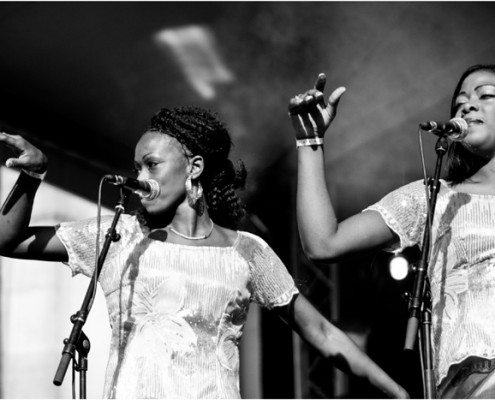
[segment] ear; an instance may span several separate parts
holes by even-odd
[[[196,155],[189,158],[188,167],[188,172],[191,176],[192,179],[197,179],[202,173],[204,169],[204,161],[203,157],[199,155]]]

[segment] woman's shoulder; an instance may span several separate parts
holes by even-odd
[[[256,255],[263,257],[272,257],[275,253],[275,252],[265,239],[253,233],[245,231],[238,231],[238,238],[234,247],[239,253],[244,254],[247,258],[251,258]]]
[[[92,230],[99,226],[102,229],[107,229],[111,226],[115,216],[110,214],[105,214],[98,217],[91,217],[77,220],[67,221],[61,222],[57,227],[69,227],[72,229],[87,229]],[[138,229],[140,225],[136,217],[129,214],[121,214],[119,218],[117,227],[127,229]]]
[[[425,196],[426,193],[425,188],[424,180],[415,180],[398,187],[387,193],[381,200],[382,201],[398,200],[410,198],[411,199]]]
[[[217,236],[213,244],[223,247],[232,247],[237,249],[242,248],[248,247],[252,249],[256,247],[263,248],[269,245],[259,236],[250,232],[242,230],[235,230],[223,227],[217,225]]]
[[[266,241],[259,236],[253,233],[246,231],[238,230],[240,231],[237,231],[239,237],[238,241],[250,242],[254,245],[255,244],[262,247],[267,247],[268,245]]]
[[[423,179],[418,179],[416,180],[415,180],[405,184],[398,189],[401,190],[414,192],[416,191],[423,190],[424,192],[425,186],[425,180]]]

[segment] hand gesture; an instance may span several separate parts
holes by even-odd
[[[323,138],[326,131],[336,114],[338,104],[342,95],[347,90],[343,87],[339,87],[333,91],[328,100],[327,106],[325,105],[323,92],[326,82],[326,74],[320,73],[317,79],[314,88],[296,96],[291,99],[288,107],[290,116],[297,140],[319,138]]]
[[[48,162],[47,158],[44,153],[30,143],[22,137],[18,135],[13,135],[2,132],[0,132],[0,143],[3,143],[13,150],[15,157],[7,158],[5,165],[10,168],[15,167],[20,168],[37,173],[43,173],[46,171]]]

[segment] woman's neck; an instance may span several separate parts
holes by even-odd
[[[196,236],[204,234],[204,231],[211,229],[212,222],[207,213],[202,214],[204,215],[198,216],[197,215],[182,217],[184,216],[177,216],[172,220],[168,226],[175,230],[188,236]]]
[[[478,169],[473,175],[464,181],[454,186],[457,191],[475,194],[484,194],[495,195],[495,159],[491,159],[491,160]]]
[[[177,236],[184,238],[203,238],[208,237],[211,235],[213,228],[213,223],[209,216],[207,209],[200,215],[187,204],[183,204],[179,207],[178,207],[175,214],[166,227],[171,232]]]
[[[465,181],[482,185],[486,184],[491,185],[495,184],[495,159],[492,159],[485,164],[480,168],[469,178]]]

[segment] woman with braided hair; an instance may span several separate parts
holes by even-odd
[[[183,107],[173,110],[163,109],[153,117],[148,131],[165,133],[180,143],[186,156],[201,155],[208,166],[202,173],[199,179],[193,182],[189,174],[187,184],[190,189],[198,187],[199,193],[204,191],[205,202],[199,201],[194,206],[200,214],[204,210],[204,203],[208,203],[208,212],[211,218],[220,225],[232,229],[236,228],[238,222],[244,215],[245,210],[235,190],[244,186],[247,173],[241,161],[235,168],[229,157],[232,144],[229,133],[222,123],[210,113],[203,109],[191,107]]]
[[[251,301],[273,311],[339,368],[367,379],[391,397],[405,398],[408,394],[357,347],[348,336],[329,322],[300,294],[286,268],[270,247],[259,237],[236,228],[245,211],[235,191],[243,187],[247,172],[241,162],[235,167],[229,159],[231,144],[230,135],[222,123],[207,110],[185,107],[169,110],[164,108],[152,118],[151,124],[136,144],[134,162],[138,180],[155,181],[160,190],[155,198],[141,198],[141,210],[121,216],[116,229],[122,238],[111,245],[98,279],[107,302],[112,335],[104,391],[104,398],[240,398],[238,345]],[[19,178],[0,215],[0,250],[3,256],[58,261],[68,264],[73,272],[93,276],[98,225],[96,219],[62,223],[54,227],[32,227],[29,223],[35,193],[47,168],[46,156],[20,136],[0,134],[0,141],[14,149],[17,155],[7,160],[6,166],[22,168]],[[101,232],[107,232],[113,218],[109,216],[101,218]]]

